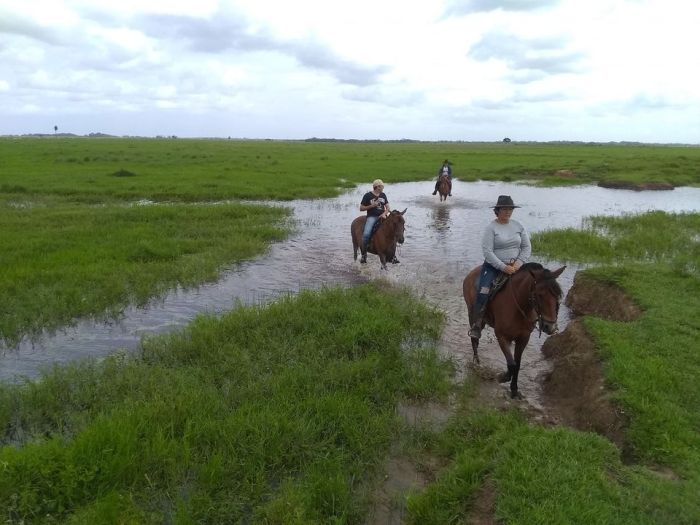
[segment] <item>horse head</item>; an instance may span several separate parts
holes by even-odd
[[[387,218],[388,223],[390,224],[393,229],[394,237],[398,244],[403,244],[404,242],[405,221],[403,216],[407,210],[407,207],[401,212],[396,210],[392,210]]]
[[[566,268],[566,265],[554,271],[549,270],[536,263],[530,263],[522,267],[527,269],[534,280],[529,297],[530,306],[534,309],[537,315],[537,321],[540,330],[549,335],[557,333],[558,329],[557,321],[562,293],[561,287],[556,280]]]

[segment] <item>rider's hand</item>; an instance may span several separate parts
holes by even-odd
[[[516,272],[516,269],[514,265],[506,265],[503,271],[509,275],[511,275]]]

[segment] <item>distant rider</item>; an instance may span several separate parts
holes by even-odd
[[[434,191],[431,195],[436,195],[438,191],[438,186],[441,175],[446,175],[450,178],[450,184],[452,180],[452,170],[450,162],[446,158],[438,171],[438,175]],[[448,195],[451,196],[451,191]]]

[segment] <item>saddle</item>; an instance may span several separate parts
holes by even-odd
[[[511,276],[502,271],[495,279],[492,284],[491,289],[489,293],[489,300],[499,292],[507,282]]]
[[[486,304],[491,301],[491,300],[505,285],[510,278],[510,275],[506,274],[505,272],[501,272],[494,280],[491,285]],[[478,278],[475,283],[475,287],[478,294],[479,285]]]

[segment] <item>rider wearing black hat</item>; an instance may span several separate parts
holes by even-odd
[[[519,222],[511,219],[513,209],[521,207],[515,205],[512,198],[507,195],[500,195],[493,209],[497,218],[487,226],[482,237],[482,246],[484,257],[484,262],[481,269],[472,325],[468,336],[479,339],[481,332],[484,312],[494,278],[503,273],[509,275],[514,273],[529,259],[531,252],[530,240],[526,230]]]

